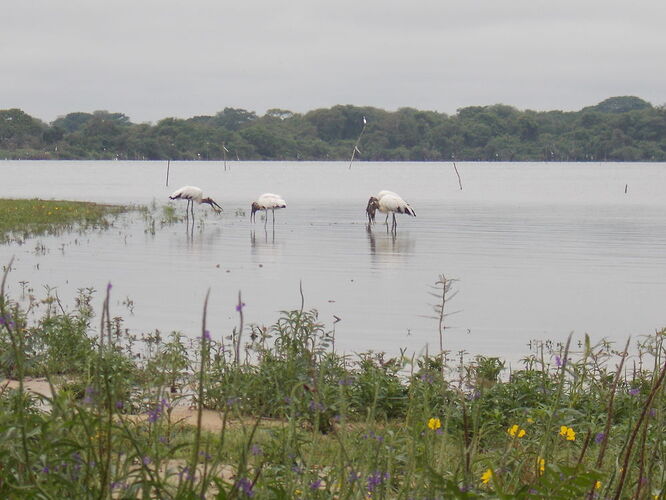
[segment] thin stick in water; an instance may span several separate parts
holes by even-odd
[[[223,151],[224,167],[224,171],[227,171],[227,159],[226,154],[228,151],[228,150],[223,142],[222,147]]]
[[[463,189],[461,181],[461,178],[456,165],[455,160],[453,163],[454,169],[458,179],[460,190],[464,190]]]
[[[170,160],[167,161],[166,179],[166,185],[168,188],[169,176],[170,164]]]
[[[350,160],[349,168],[350,170],[354,159],[357,152],[360,154],[360,150],[358,148],[361,139],[366,127],[367,123],[366,117],[364,115],[363,117],[363,127],[359,135],[352,151],[351,159]]]

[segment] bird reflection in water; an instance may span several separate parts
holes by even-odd
[[[406,255],[412,253],[415,242],[409,235],[409,233],[400,233],[400,235],[395,231],[387,229],[385,233],[382,231],[374,232],[371,224],[366,224],[366,231],[368,238],[370,254],[375,255],[389,254],[398,255]]]
[[[258,238],[254,229],[251,230],[250,237],[251,249],[263,248],[261,247],[268,248],[276,246],[275,228],[273,227],[270,231],[265,227],[263,231],[259,230],[259,234]]]

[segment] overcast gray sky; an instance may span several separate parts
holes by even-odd
[[[300,112],[341,104],[368,105],[390,110],[407,107],[451,113],[464,106],[502,103],[533,110],[577,110],[612,96],[637,95],[657,105],[666,104],[666,0],[401,0],[235,0],[2,0],[0,7],[0,109],[17,107],[47,123],[68,112],[102,110],[126,113],[133,122],[155,122],[163,118],[212,115],[228,106],[263,113],[270,107]]]

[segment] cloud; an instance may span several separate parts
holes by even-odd
[[[214,113],[228,106],[262,112],[275,106],[298,112],[338,104],[370,105],[390,109],[407,106],[451,113],[463,105],[504,103],[527,109],[578,109],[613,95],[634,94],[658,104],[665,103],[666,71],[659,62],[666,48],[660,22],[666,15],[666,4],[658,0],[635,3],[590,0],[585,2],[525,0],[505,1],[396,1],[392,0],[286,1],[249,0],[235,3],[212,0],[177,1],[71,0],[67,2],[11,0],[3,8],[3,29],[0,33],[0,56],[4,64],[0,81],[0,108],[17,107],[48,121],[68,112],[101,109],[124,112],[137,122]]]

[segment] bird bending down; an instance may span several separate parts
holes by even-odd
[[[397,224],[395,216],[396,213],[406,214],[411,216],[415,216],[415,212],[408,203],[403,200],[398,194],[388,191],[380,191],[376,197],[374,196],[370,197],[366,208],[366,212],[368,217],[369,223],[373,223],[375,218],[375,214],[377,210],[387,215],[386,223],[388,223],[388,216],[389,212],[393,214],[392,224],[391,228],[394,232],[397,228]]]
[[[187,201],[186,213],[189,220],[189,213],[191,212],[193,220],[194,220],[193,206],[195,201],[197,204],[205,203],[210,205],[216,213],[222,212],[222,207],[216,203],[213,199],[209,197],[203,198],[203,192],[200,188],[192,186],[184,186],[174,192],[168,197],[173,200],[180,199],[186,199]]]
[[[271,193],[264,193],[257,198],[257,200],[252,203],[250,220],[254,222],[256,219],[256,212],[259,210],[265,210],[265,227],[267,222],[267,213],[268,209],[271,209],[273,213],[273,226],[275,223],[275,210],[277,209],[286,208],[286,202],[279,195]]]

